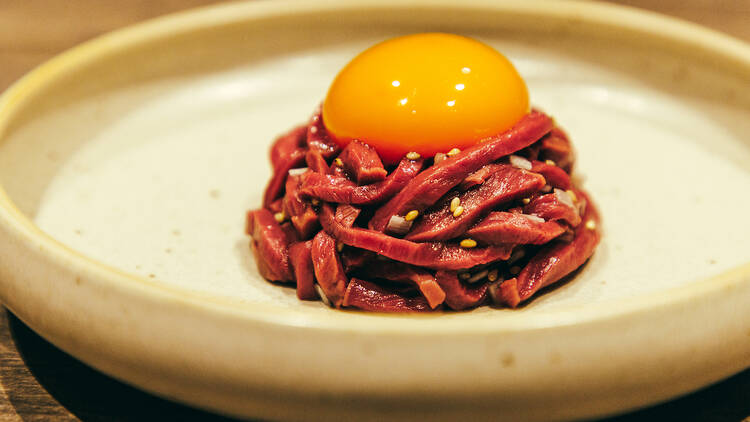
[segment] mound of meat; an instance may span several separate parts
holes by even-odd
[[[532,111],[507,132],[486,139],[463,151],[454,150],[428,158],[409,152],[394,168],[386,168],[374,148],[354,140],[342,149],[329,138],[319,113],[306,124],[275,140],[270,155],[274,173],[265,191],[263,208],[247,213],[247,229],[260,274],[271,282],[296,283],[297,296],[303,300],[321,300],[335,308],[348,307],[379,312],[429,311],[445,307],[458,311],[486,304],[515,307],[583,265],[592,254],[600,238],[599,215],[589,198],[570,178],[575,156],[567,136],[542,112]]]

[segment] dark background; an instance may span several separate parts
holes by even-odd
[[[178,420],[225,421],[226,419],[165,401],[124,385],[92,370],[43,340],[11,314],[0,309],[0,421],[113,421]],[[211,0],[0,0],[0,91],[38,64],[64,50],[99,34],[162,14],[218,2]],[[649,420],[672,421],[750,421],[750,369],[740,374],[694,394],[654,407],[612,419],[607,422],[629,422]],[[625,0],[611,2],[640,7],[693,21],[750,41],[750,0]]]

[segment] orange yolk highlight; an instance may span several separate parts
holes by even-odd
[[[362,52],[343,68],[333,82],[324,101],[322,113],[324,123],[334,139],[343,146],[354,138],[374,146],[385,163],[394,163],[413,150],[426,157],[455,148],[463,149],[485,138],[508,130],[529,111],[529,98],[525,83],[509,60],[494,49],[478,41],[457,35],[438,33],[427,33],[404,36],[385,41]]]

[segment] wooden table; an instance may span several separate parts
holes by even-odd
[[[11,314],[0,310],[0,421],[99,421],[183,420],[224,421],[228,419],[165,401],[122,384],[87,367],[43,340]],[[46,59],[74,45],[104,32],[155,16],[187,8],[217,2],[210,0],[0,0],[0,90]],[[676,420],[729,421],[750,420],[750,369],[742,373],[697,393],[651,408],[615,418],[607,421]],[[750,0],[624,0],[612,2],[650,9],[703,24],[750,41]]]

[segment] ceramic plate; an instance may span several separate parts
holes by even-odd
[[[77,47],[35,70],[3,95],[0,109],[0,296],[3,303],[43,337],[101,371],[156,394],[227,414],[274,419],[408,419],[418,415],[439,419],[561,420],[610,414],[657,402],[699,388],[750,366],[750,238],[748,229],[750,174],[750,90],[750,47],[736,40],[689,24],[634,10],[597,4],[557,2],[392,1],[229,4],[166,17],[114,33]],[[447,31],[475,37],[506,53],[527,81],[533,103],[555,117],[569,133],[578,150],[578,169],[602,211],[605,236],[594,257],[573,279],[517,310],[484,308],[470,312],[417,316],[378,315],[328,309],[322,303],[298,302],[293,289],[270,284],[258,275],[243,232],[244,211],[258,206],[270,171],[266,153],[274,136],[307,119],[340,67],[365,47],[391,36],[426,31]]]

